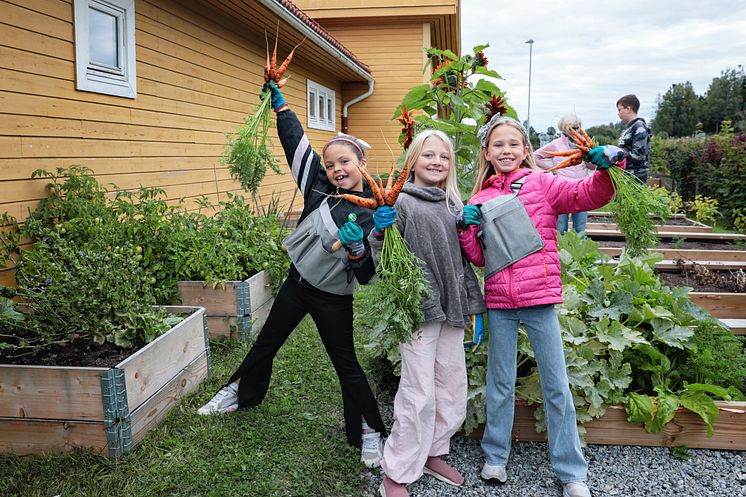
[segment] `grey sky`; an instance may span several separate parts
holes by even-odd
[[[746,0],[677,0],[614,0],[606,2],[567,0],[540,0],[506,1],[462,0],[462,49],[465,53],[478,44],[490,43],[486,52],[491,70],[496,70],[505,79],[496,81],[522,120],[526,119],[528,93],[529,47],[524,41],[533,39],[531,95],[531,124],[536,130],[545,131],[548,126],[554,126],[563,114],[574,111],[582,120],[585,127],[617,121],[615,102],[622,94],[635,93],[641,101],[640,115],[649,120],[653,114],[657,95],[665,93],[673,83],[691,81],[697,94],[704,94],[713,78],[719,76],[723,69],[746,65]]]

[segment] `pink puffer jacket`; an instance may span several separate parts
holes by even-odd
[[[500,174],[488,178],[483,185],[483,189],[470,199],[469,205],[483,203],[497,196],[512,193],[509,185],[521,177],[526,176],[518,196],[544,242],[544,248],[518,261],[488,278],[485,284],[485,300],[488,308],[512,309],[545,304],[562,303],[561,269],[557,246],[557,214],[589,211],[601,207],[610,201],[614,195],[614,188],[606,171],[597,171],[590,177],[584,180],[573,180],[551,174],[520,168],[506,175]],[[467,260],[478,266],[484,266],[485,262],[482,247],[477,237],[478,226],[472,225],[458,236]]]

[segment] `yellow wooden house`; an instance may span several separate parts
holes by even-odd
[[[398,154],[398,125],[389,120],[407,89],[423,81],[424,48],[431,46],[459,51],[459,0],[419,0],[414,4],[391,0],[189,0],[0,0],[0,210],[23,220],[45,194],[45,179],[31,179],[32,171],[81,164],[93,170],[99,182],[127,189],[156,185],[164,189],[169,200],[192,200],[203,194],[214,202],[225,197],[225,193],[242,191],[220,162],[228,131],[234,130],[257,105],[266,54],[265,33],[272,44],[276,27],[279,31],[278,57],[282,58],[304,38],[287,73],[292,77],[283,91],[290,107],[299,115],[313,144],[318,147],[342,129],[343,113],[350,132],[372,143],[371,162],[373,169],[387,170],[392,159],[386,143]],[[273,194],[279,195],[282,207],[288,208],[295,189],[291,176],[268,172],[259,193],[266,204]],[[12,283],[12,270],[0,270],[0,283]],[[285,161],[275,138],[277,158]]]

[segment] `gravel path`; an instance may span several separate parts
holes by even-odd
[[[746,496],[746,452],[690,449],[691,460],[686,461],[674,458],[667,448],[652,447],[591,445],[585,448],[585,456],[589,463],[589,476],[588,483],[594,497],[612,496],[731,497]],[[518,442],[514,444],[508,467],[508,481],[503,485],[488,485],[478,477],[484,460],[478,440],[457,436],[452,440],[451,451],[446,460],[462,472],[466,480],[462,487],[453,487],[426,475],[407,488],[413,497],[436,497],[459,496],[562,497],[561,487],[550,466],[547,445],[543,443]],[[364,474],[368,483],[366,497],[378,496],[377,490],[384,476],[380,468]],[[392,423],[392,402],[379,398],[383,417],[389,427]]]

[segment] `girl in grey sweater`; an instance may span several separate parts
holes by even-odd
[[[430,295],[422,301],[423,325],[412,341],[400,344],[401,364],[401,379],[394,403],[394,425],[384,447],[382,463],[386,476],[380,488],[383,497],[408,497],[406,485],[417,480],[424,472],[453,485],[462,485],[464,478],[440,457],[449,452],[450,439],[461,426],[466,416],[467,382],[463,341],[465,328],[469,326],[469,315],[484,313],[486,309],[477,279],[469,264],[462,255],[457,233],[457,225],[464,226],[465,213],[457,186],[455,156],[450,139],[441,131],[425,130],[415,137],[407,153],[407,160],[411,167],[408,179],[396,204],[397,226],[412,252],[424,262],[424,275],[429,285]],[[375,256],[383,244],[383,233],[376,227],[369,238]]]

